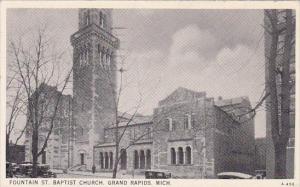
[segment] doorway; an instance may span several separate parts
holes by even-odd
[[[80,164],[83,165],[84,165],[84,153],[80,153]]]
[[[43,151],[42,156],[42,164],[46,164],[46,151]]]

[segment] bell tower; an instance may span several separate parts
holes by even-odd
[[[71,36],[71,43],[73,47],[73,123],[75,130],[75,144],[73,165],[85,165],[89,170],[93,164],[93,146],[104,141],[104,128],[114,124],[115,114],[114,112],[116,87],[116,66],[115,55],[119,45],[119,40],[112,35],[112,23],[111,10],[107,9],[79,9],[79,30]]]

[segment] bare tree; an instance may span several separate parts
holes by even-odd
[[[17,40],[10,40],[8,50],[11,60],[10,64],[15,72],[17,73],[15,77],[21,86],[25,95],[24,97],[24,101],[27,111],[26,113],[27,117],[27,125],[26,129],[31,131],[31,147],[33,167],[32,177],[37,177],[37,165],[39,156],[45,151],[49,138],[52,133],[52,130],[56,123],[56,118],[57,114],[60,109],[60,105],[63,93],[69,81],[70,75],[71,77],[72,68],[63,79],[61,77],[58,66],[59,62],[62,58],[65,52],[57,53],[54,44],[47,31],[46,27],[44,27],[37,29],[36,34],[25,43],[25,38],[20,38]],[[42,128],[47,130],[44,142],[39,142],[39,135]],[[45,85],[53,85],[62,89],[59,91],[51,91],[47,90]]]
[[[125,93],[131,82],[124,81],[124,73],[128,70],[124,68],[125,61],[129,54],[123,56],[118,64],[114,66],[107,62],[106,59],[101,58],[100,63],[101,67],[100,70],[103,75],[106,82],[108,82],[109,88],[108,88],[110,93],[113,98],[113,103],[112,110],[114,114],[113,125],[112,123],[113,131],[113,137],[115,145],[115,157],[114,155],[112,178],[116,178],[119,168],[119,163],[121,159],[122,155],[122,151],[125,151],[136,143],[154,133],[164,129],[159,129],[153,130],[153,128],[149,129],[145,129],[145,131],[141,132],[131,139],[129,144],[123,146],[123,141],[126,141],[126,133],[128,132],[131,125],[136,123],[136,118],[140,116],[138,112],[144,104],[145,97],[139,90],[138,93],[139,97],[135,105],[126,111],[120,113],[121,107],[120,101],[123,99],[122,97]],[[156,117],[155,121],[160,121],[164,119],[167,114],[172,111],[166,111],[165,114]],[[113,71],[119,73],[118,79],[118,85],[114,82],[115,80],[113,76]],[[154,120],[152,116],[152,121]]]
[[[290,134],[290,103],[291,88],[294,86],[291,77],[290,63],[291,65],[293,39],[295,24],[292,13],[292,10],[289,9],[285,10],[265,10],[265,16],[269,23],[269,27],[265,24],[265,30],[271,39],[271,44],[269,54],[265,57],[267,58],[266,65],[268,73],[268,82],[266,82],[270,95],[268,104],[270,108],[271,124],[271,130],[275,153],[275,178],[286,178],[286,149]],[[282,35],[283,40],[280,39]]]
[[[10,148],[10,144],[13,140],[12,135],[17,133],[19,134],[16,138],[13,144],[17,144],[19,140],[23,137],[24,132],[26,128],[26,125],[20,129],[16,126],[16,122],[19,117],[25,113],[25,105],[23,101],[22,86],[21,84],[14,86],[15,82],[14,77],[9,77],[8,80],[6,88],[8,94],[7,95],[7,101],[6,103],[8,116],[7,114],[6,131],[6,158],[9,162],[10,158],[10,152],[11,152]],[[17,131],[20,130],[20,132]]]

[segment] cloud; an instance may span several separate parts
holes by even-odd
[[[168,63],[169,61],[170,66],[181,66],[186,67],[195,66],[201,69],[205,68],[208,64],[207,63],[212,57],[212,51],[215,50],[216,42],[215,37],[211,33],[206,30],[202,30],[196,25],[189,25],[175,32],[172,37],[172,41],[171,46],[169,52]]]
[[[227,47],[226,47],[219,51],[219,52],[216,58],[217,63],[218,63],[221,65],[232,65],[237,64],[246,59],[250,58],[250,55],[254,53],[253,52],[249,47],[240,44],[231,49]]]

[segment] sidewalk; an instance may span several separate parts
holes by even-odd
[[[96,178],[112,178],[112,173],[110,172],[97,172],[93,174],[92,172],[84,171],[68,171],[68,174],[70,174],[84,176],[94,176]],[[130,179],[135,178],[139,179],[144,178],[144,175],[139,174],[135,174],[134,176],[127,174],[118,173],[117,175],[117,179],[118,178]]]

